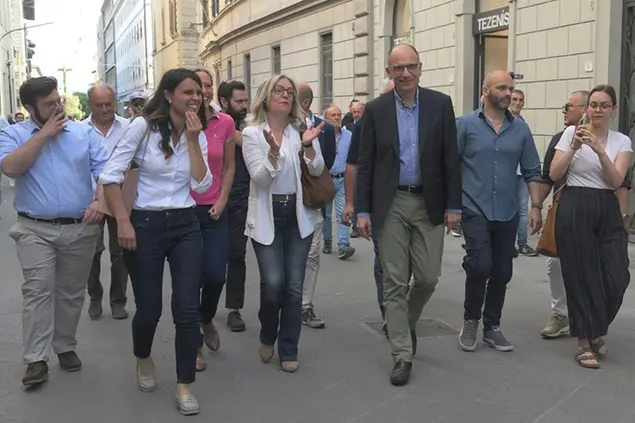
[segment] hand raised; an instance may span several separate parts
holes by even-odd
[[[198,115],[192,110],[186,111],[185,119],[187,135],[187,139],[190,141],[194,141],[198,142],[199,135],[202,129],[202,124]]]
[[[264,129],[263,132],[264,137],[266,141],[269,145],[272,152],[276,153],[280,150],[281,142],[278,142],[275,137],[271,130],[268,130]]]
[[[40,132],[46,139],[51,138],[55,136],[65,128],[65,124],[68,120],[65,115],[66,114],[62,111],[55,115],[51,116],[41,128]]]
[[[317,126],[314,127],[312,124],[302,135],[302,141],[303,143],[307,143],[311,142],[317,138],[320,134],[324,126],[324,122],[322,122]]]

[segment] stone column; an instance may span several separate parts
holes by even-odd
[[[372,97],[373,87],[373,52],[372,35],[373,23],[371,14],[372,8],[372,0],[355,0],[354,43],[354,98],[365,101]]]
[[[479,82],[474,80],[475,54],[475,43],[473,33],[473,18],[476,8],[475,0],[456,0],[455,9],[456,20],[455,37],[456,46],[455,49],[455,97],[452,99],[455,107],[455,114],[458,116],[473,110],[474,92],[474,84]]]

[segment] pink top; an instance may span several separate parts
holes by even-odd
[[[233,119],[228,115],[217,111],[214,116],[207,122],[207,127],[204,132],[207,139],[208,147],[208,164],[213,177],[212,185],[209,190],[201,194],[191,191],[191,194],[197,205],[214,205],[219,198],[221,191],[223,163],[225,143],[235,134],[235,127]]]

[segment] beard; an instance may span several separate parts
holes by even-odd
[[[230,105],[226,111],[226,113],[230,115],[234,121],[236,129],[241,129],[244,123],[247,113],[247,110],[243,109],[244,110],[237,110],[233,109]]]
[[[511,102],[511,98],[507,96],[499,96],[491,92],[487,95],[487,97],[492,105],[493,105],[501,110],[505,110],[509,108]]]

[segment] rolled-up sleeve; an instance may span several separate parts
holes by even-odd
[[[108,160],[108,154],[105,146],[93,128],[87,125],[87,133],[89,141],[89,151],[91,171],[94,180],[97,181],[104,169]]]
[[[191,176],[190,185],[192,190],[200,194],[205,192],[212,186],[213,178],[209,168],[207,159],[208,155],[208,145],[206,135],[201,131],[199,135],[199,143],[202,154],[204,165],[205,163],[206,171],[204,178],[199,182],[198,182]]]
[[[541,173],[540,160],[533,137],[527,125],[525,133],[520,165],[523,178],[526,182],[543,182],[542,174]]]
[[[142,118],[138,118],[133,121],[125,132],[115,146],[113,151],[98,179],[98,182],[104,185],[115,184],[122,184],[125,178],[125,174],[134,158],[138,146],[146,134],[147,124],[146,120]]]
[[[315,151],[315,155],[313,159],[309,159],[305,153],[303,157],[307,166],[308,172],[313,176],[317,177],[321,175],[324,171],[325,163],[321,150],[320,144],[318,139],[316,138],[312,143]]]
[[[265,149],[266,142],[262,133],[262,129],[258,126],[249,126],[242,131],[243,141],[242,148],[243,156],[249,175],[256,185],[262,188],[266,188],[273,182],[273,178],[279,173],[279,165],[277,169],[272,165],[267,156],[268,150],[268,144]],[[280,159],[285,159],[281,156],[285,153],[281,151],[281,155]]]
[[[17,134],[13,131],[11,127],[7,127],[4,129],[0,130],[0,166],[2,162],[6,157],[20,146],[20,143],[18,139]]]

